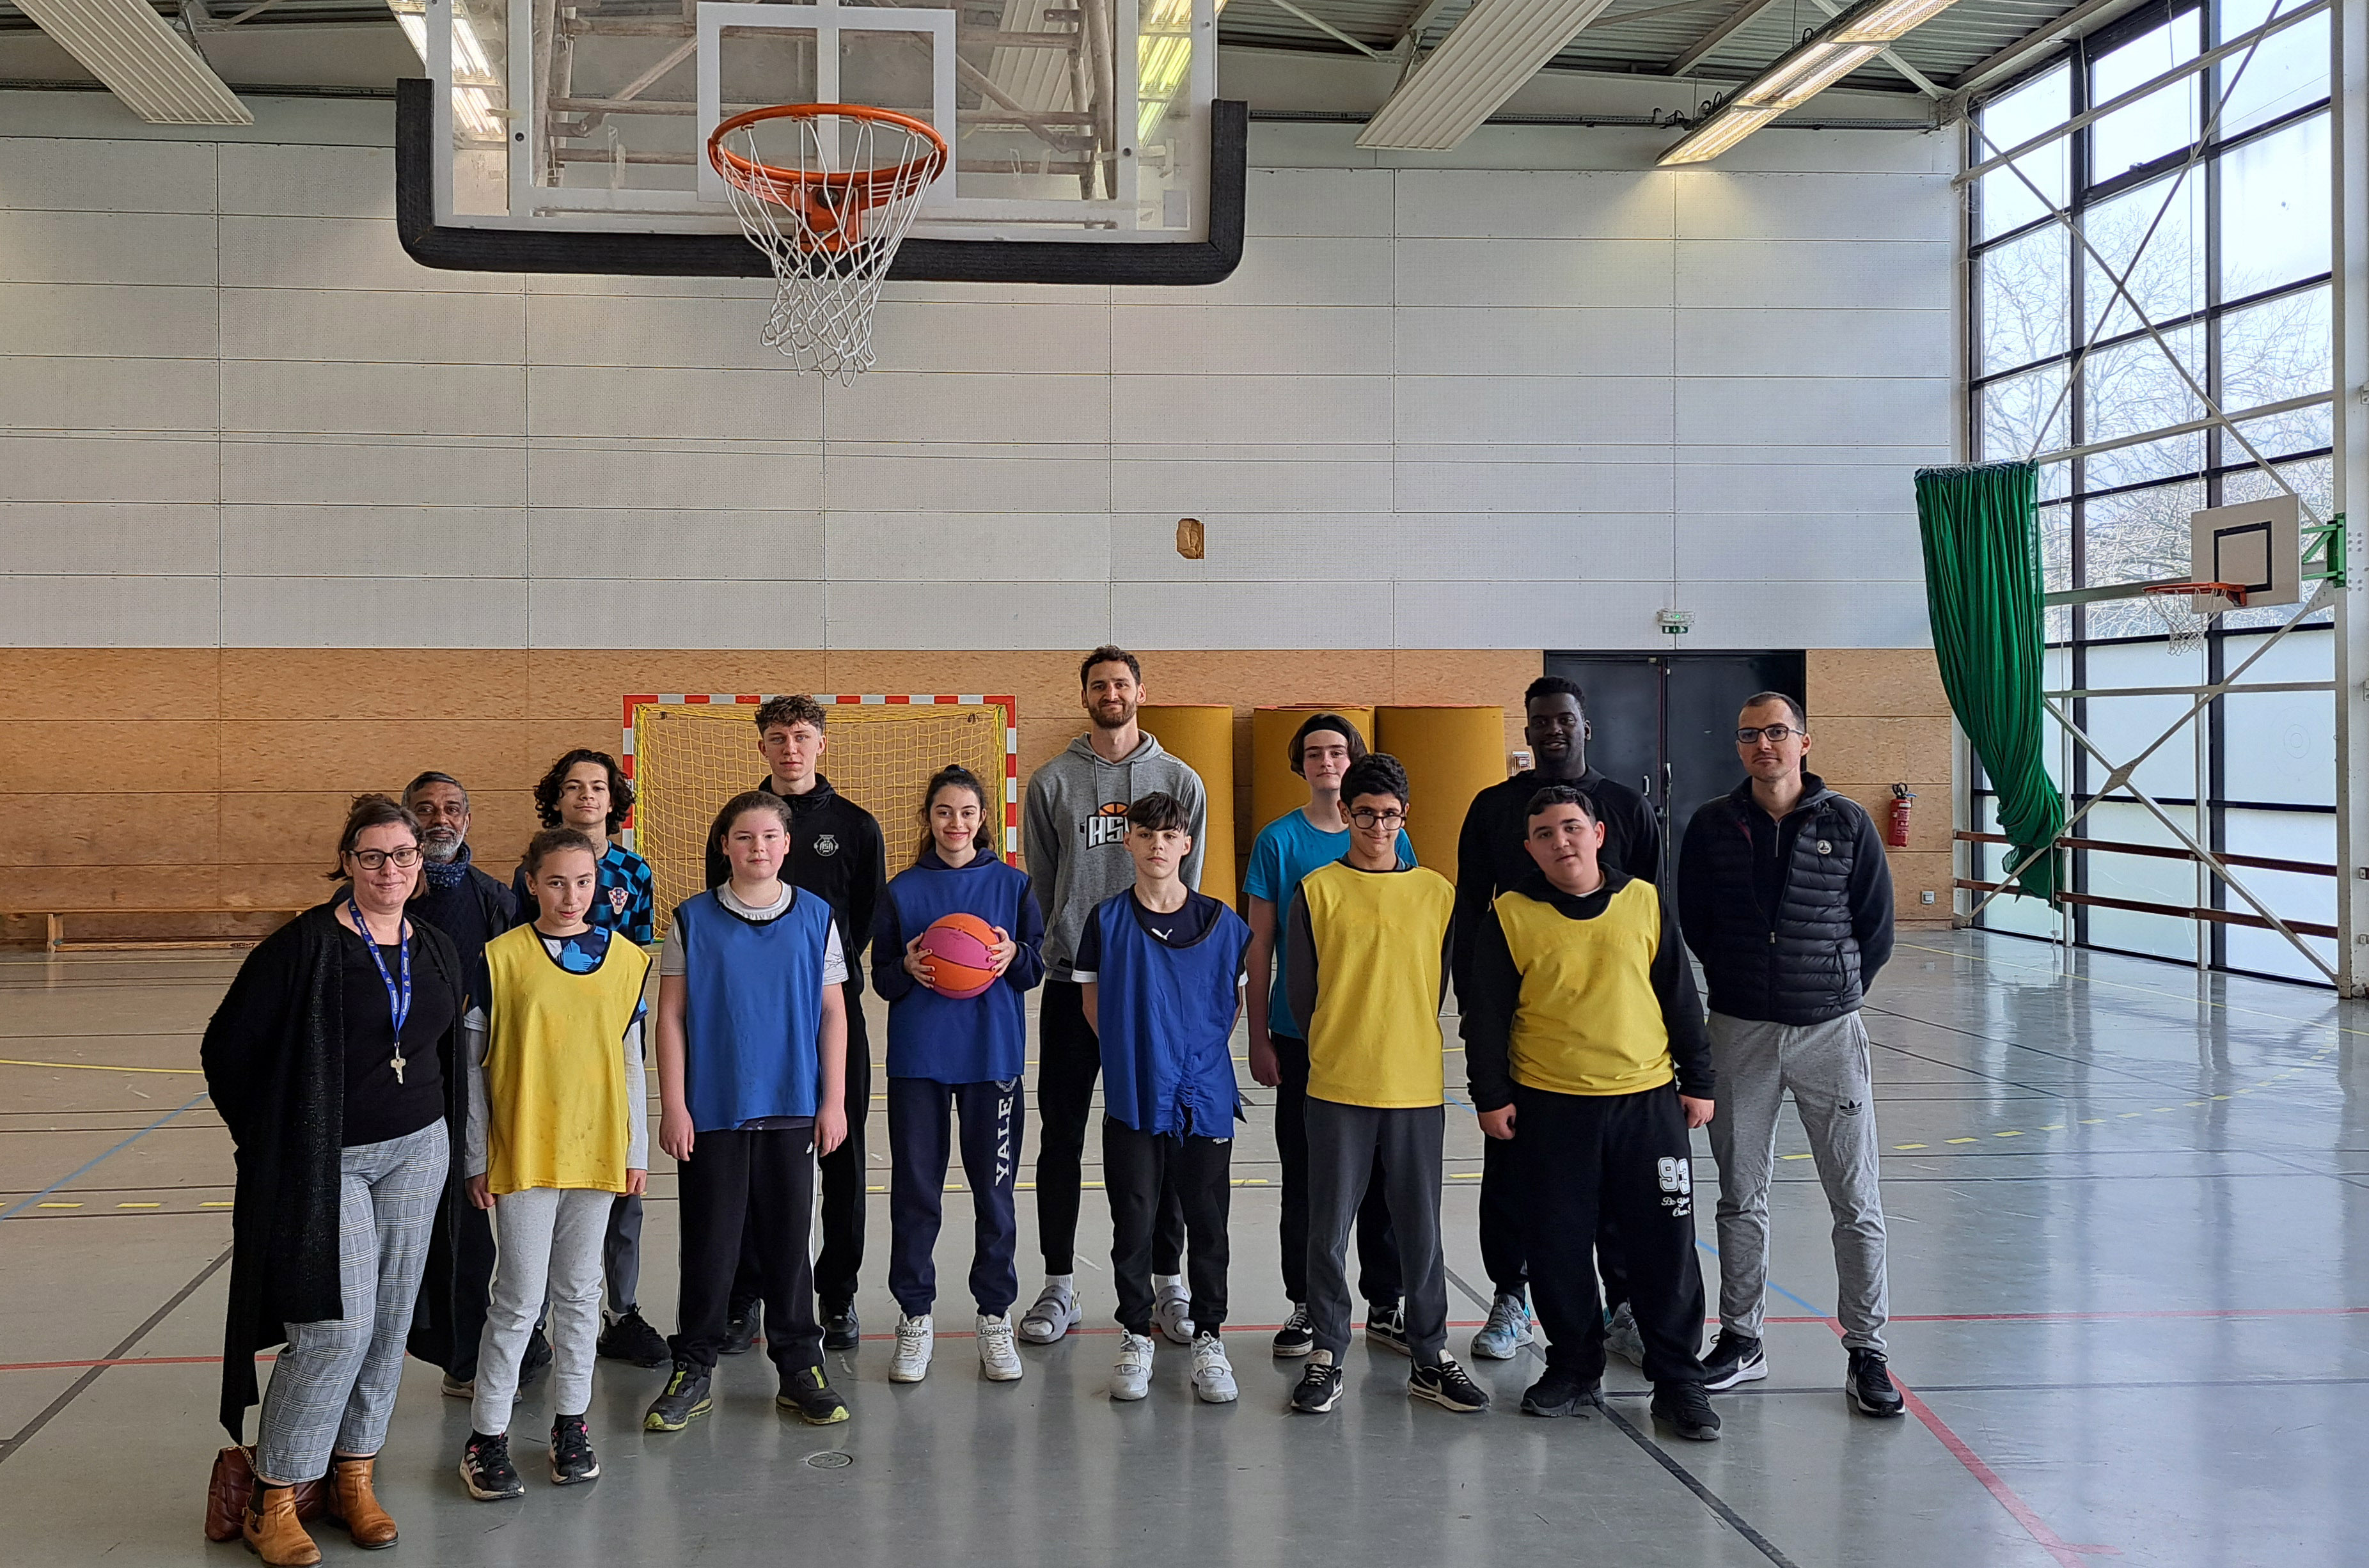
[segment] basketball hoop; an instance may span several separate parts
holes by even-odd
[[[855,104],[799,104],[758,109],[722,120],[708,138],[709,161],[725,180],[745,234],[768,258],[777,281],[777,299],[761,338],[798,366],[847,381],[874,363],[871,321],[882,283],[924,196],[947,165],[949,148],[938,132],[922,120],[887,109]]]
[[[2239,585],[2226,582],[2194,581],[2151,585],[2141,590],[2149,607],[2167,633],[2168,651],[2177,656],[2200,648],[2213,620],[2226,611],[2245,606],[2248,590]]]

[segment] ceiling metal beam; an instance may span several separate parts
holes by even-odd
[[[1675,76],[1686,74],[1692,67],[1775,4],[1777,0],[1744,0],[1736,9],[1688,47],[1665,68],[1665,74]]]
[[[1962,115],[1967,99],[1985,86],[2017,74],[2066,42],[2093,31],[2147,4],[2150,0],[2088,0],[1956,75],[1950,83],[1952,116]]]
[[[1910,64],[1893,47],[1880,51],[1879,57],[1892,66],[1928,98],[1939,100],[1946,98],[1948,94],[1942,87]],[[1813,4],[1831,19],[1839,16],[1843,8],[1829,0],[1812,0]]]

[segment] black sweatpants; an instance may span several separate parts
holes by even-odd
[[[1349,1345],[1349,1304],[1345,1260],[1350,1228],[1379,1167],[1402,1262],[1408,1345],[1417,1366],[1436,1366],[1446,1351],[1447,1290],[1439,1226],[1445,1107],[1380,1108],[1346,1105],[1310,1096],[1304,1109],[1310,1151],[1309,1307],[1316,1346],[1341,1361]]]
[[[891,1152],[889,1287],[902,1311],[912,1318],[932,1314],[936,1290],[934,1251],[942,1225],[944,1181],[958,1116],[961,1161],[974,1211],[974,1246],[968,1285],[978,1312],[993,1317],[1007,1313],[1017,1295],[1014,1181],[1025,1126],[1021,1080],[950,1084],[917,1078],[888,1077],[887,1120]]]
[[[713,1368],[726,1336],[733,1285],[745,1235],[753,1245],[769,1355],[784,1375],[821,1363],[809,1247],[816,1171],[812,1126],[780,1129],[697,1132],[691,1158],[677,1163],[681,1253],[676,1356],[703,1368]]]
[[[1041,1249],[1048,1275],[1074,1273],[1074,1250],[1082,1180],[1082,1157],[1101,1063],[1098,1037],[1085,1020],[1081,983],[1049,979],[1044,984],[1041,1002],[1037,1094],[1039,1145],[1036,1185]],[[1181,1204],[1173,1192],[1162,1197],[1153,1240],[1151,1269],[1162,1275],[1180,1274],[1187,1230]]]
[[[1516,1135],[1509,1143],[1519,1171],[1534,1305],[1549,1339],[1549,1365],[1570,1368],[1587,1383],[1600,1379],[1605,1365],[1605,1323],[1590,1249],[1599,1244],[1620,1273],[1645,1348],[1645,1373],[1655,1384],[1701,1382],[1700,1355],[1706,1299],[1697,1254],[1688,1134],[1674,1084],[1624,1095],[1577,1096],[1515,1086]]]
[[[1521,1166],[1511,1142],[1484,1138],[1483,1171],[1478,1206],[1478,1239],[1484,1270],[1498,1296],[1517,1296],[1528,1287],[1528,1271]],[[1600,1218],[1596,1256],[1607,1311],[1629,1300],[1629,1292],[1620,1274],[1611,1219]]]
[[[1150,1335],[1153,1321],[1154,1231],[1171,1203],[1180,1207],[1186,1230],[1192,1318],[1196,1333],[1219,1332],[1227,1313],[1231,1140],[1141,1132],[1105,1115],[1103,1123],[1105,1187],[1113,1217],[1113,1274],[1118,1302],[1117,1321],[1132,1333]]]
[[[872,1099],[873,1066],[861,998],[851,987],[843,987],[847,1026],[843,1094],[848,1133],[839,1148],[819,1159],[821,1246],[813,1266],[815,1292],[824,1310],[853,1301],[865,1245],[866,1183],[866,1129]],[[752,1237],[742,1249],[742,1262],[736,1275],[731,1305],[734,1317],[740,1315],[762,1294]]]
[[[1310,1068],[1306,1039],[1271,1035],[1280,1073],[1276,1100],[1275,1132],[1281,1169],[1280,1258],[1287,1299],[1302,1307],[1308,1302],[1309,1159],[1305,1115]],[[1360,1294],[1371,1305],[1394,1306],[1402,1295],[1401,1271],[1384,1188],[1379,1152],[1356,1220]]]

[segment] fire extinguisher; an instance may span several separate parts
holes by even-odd
[[[1911,803],[1917,797],[1904,784],[1894,784],[1891,787],[1893,795],[1885,838],[1888,847],[1906,848],[1910,842]]]

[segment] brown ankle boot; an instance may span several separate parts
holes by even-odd
[[[332,1483],[326,1514],[331,1522],[347,1528],[355,1546],[367,1551],[394,1547],[398,1537],[395,1523],[376,1500],[372,1482],[375,1459],[338,1457],[332,1459]]]
[[[244,1541],[268,1568],[310,1568],[322,1561],[320,1552],[297,1516],[294,1487],[267,1485],[258,1481],[243,1522]]]

